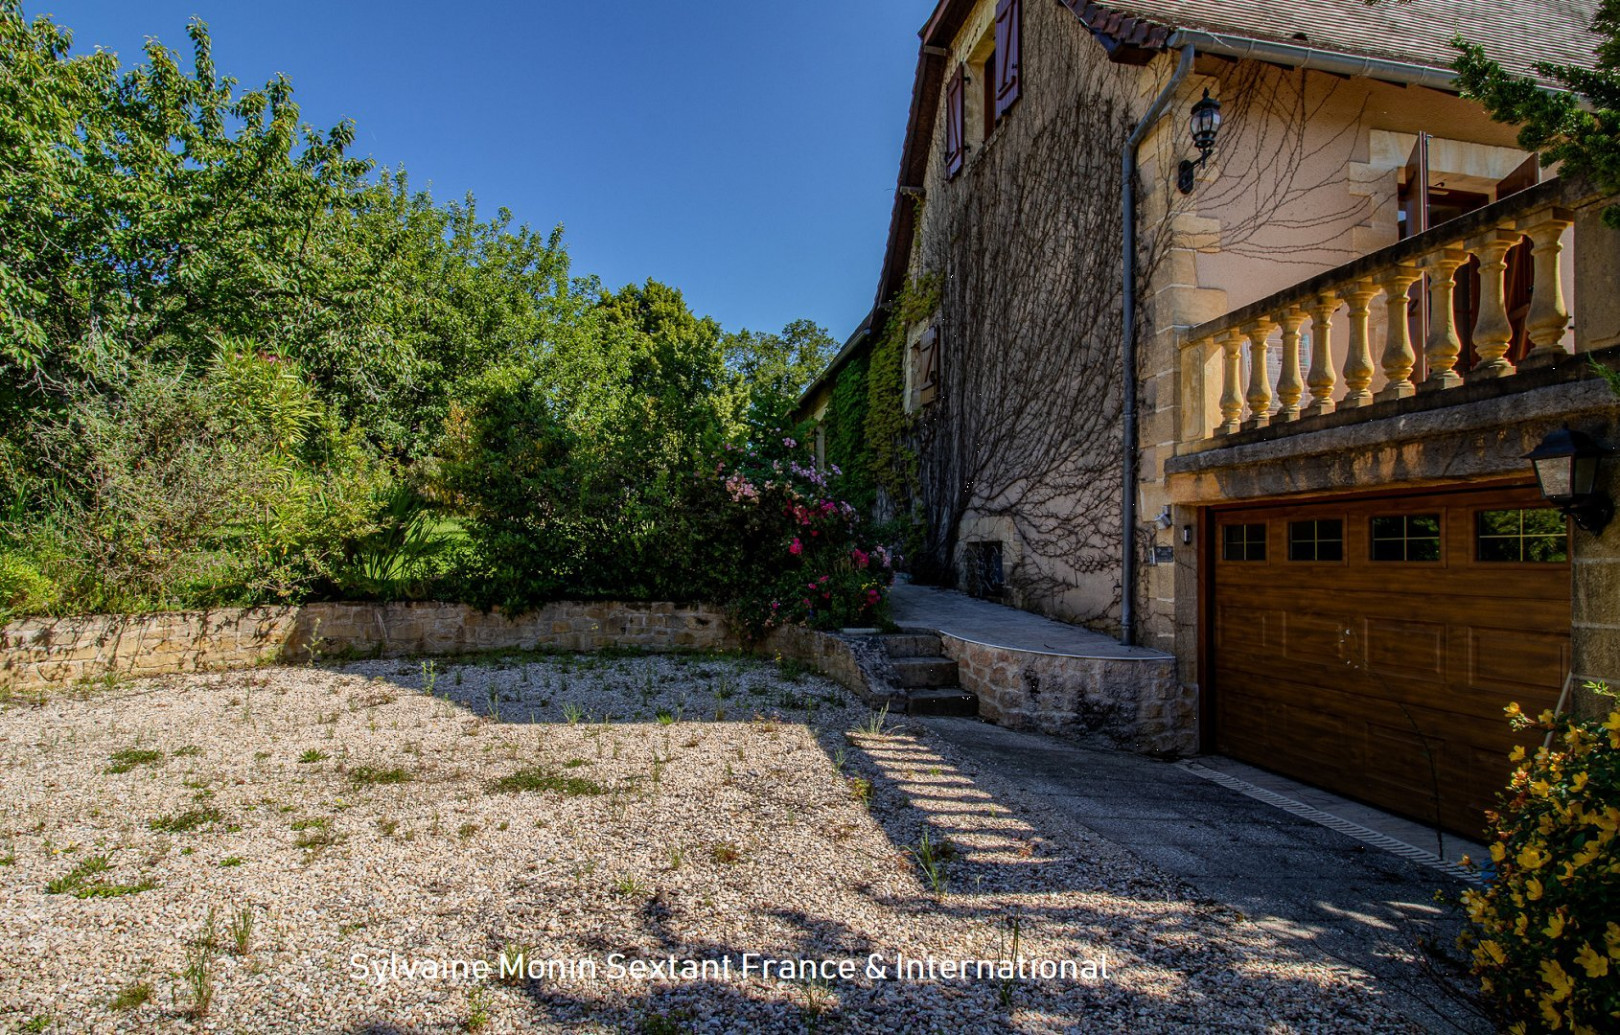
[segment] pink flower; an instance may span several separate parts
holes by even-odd
[[[859,569],[865,569],[869,564],[870,560],[870,556],[858,548],[852,550],[851,558]]]
[[[796,538],[789,548],[789,553],[796,556],[802,554],[804,548],[802,542]]]

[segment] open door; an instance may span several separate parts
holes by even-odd
[[[1533,155],[1497,184],[1493,195],[1474,190],[1463,190],[1434,184],[1436,177],[1430,165],[1430,134],[1419,133],[1406,165],[1399,197],[1400,238],[1408,238],[1536,185],[1542,173],[1538,159]],[[1506,358],[1517,364],[1530,349],[1525,324],[1529,310],[1534,277],[1530,241],[1525,239],[1508,253],[1505,280],[1506,306],[1513,335]],[[1480,291],[1478,260],[1471,256],[1467,264],[1459,268],[1455,276],[1454,317],[1462,348],[1458,370],[1465,373],[1478,361],[1471,336],[1479,315]],[[1427,338],[1431,300],[1426,276],[1413,285],[1409,331],[1418,359],[1414,380],[1425,376],[1423,346]]]

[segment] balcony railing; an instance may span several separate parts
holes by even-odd
[[[1566,296],[1566,245],[1577,219],[1571,188],[1554,179],[1293,286],[1189,331],[1182,343],[1183,441],[1191,443],[1406,398],[1421,392],[1441,392],[1473,381],[1511,377],[1519,368],[1569,355],[1577,347]],[[1508,254],[1526,238],[1533,275],[1528,312],[1523,314],[1519,364],[1509,358],[1517,330],[1508,310]],[[1459,325],[1455,295],[1466,274],[1468,291],[1477,291],[1477,316],[1467,328]],[[1471,341],[1473,363],[1463,370],[1464,340]],[[1422,340],[1414,340],[1414,328],[1428,328]],[[1477,288],[1471,268],[1477,258]]]

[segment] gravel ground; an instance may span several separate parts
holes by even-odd
[[[1026,802],[991,774],[965,775],[947,747],[893,719],[884,725],[833,683],[748,659],[569,656],[451,662],[383,661],[155,680],[72,691],[0,705],[0,1031],[429,1032],[460,1031],[1404,1031],[1366,976],[1326,958],[1304,957],[1256,924],[1187,890],[1100,838]],[[1075,967],[1061,977],[899,976],[899,955],[915,960],[1010,959]],[[784,980],[742,973],[746,953],[777,960],[850,960],[856,976]],[[723,976],[618,975],[610,966],[635,961],[728,963]],[[534,977],[499,980],[501,954],[530,965]]]

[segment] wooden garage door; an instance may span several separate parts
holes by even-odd
[[[1476,837],[1511,768],[1505,756],[1519,740],[1507,727],[1502,708],[1517,701],[1528,713],[1555,706],[1569,664],[1570,576],[1566,525],[1533,487],[1216,510],[1210,641],[1217,751],[1402,814]]]

